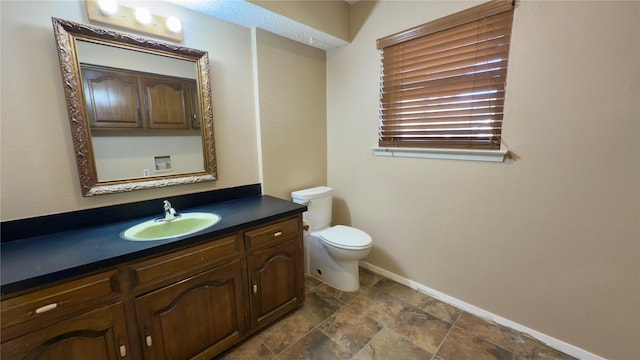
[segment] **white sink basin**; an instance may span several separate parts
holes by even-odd
[[[222,219],[219,215],[211,213],[196,212],[184,213],[170,221],[166,221],[159,219],[149,220],[133,226],[121,233],[120,237],[126,240],[137,241],[148,241],[170,239],[189,235],[208,228],[218,223]]]

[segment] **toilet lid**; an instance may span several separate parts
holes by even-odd
[[[319,237],[325,242],[336,247],[345,248],[366,248],[372,244],[372,239],[368,234],[361,230],[352,227],[341,225],[337,225],[321,232],[320,231]]]

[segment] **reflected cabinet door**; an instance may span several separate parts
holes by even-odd
[[[140,80],[143,96],[147,121],[147,127],[151,129],[187,129],[191,127],[192,119],[192,104],[190,98],[190,85],[187,80],[177,79],[173,79],[166,77],[151,77],[141,76]]]
[[[137,128],[160,129],[187,129],[200,127],[200,120],[198,119],[197,84],[195,80],[166,76],[154,76],[132,71],[113,69],[85,64],[81,64],[81,68],[85,99],[90,126],[94,129],[126,129]]]
[[[143,124],[139,98],[138,81],[136,76],[123,72],[100,69],[87,65],[82,65],[81,69],[88,117],[92,128],[142,128]]]
[[[17,360],[27,359],[52,360],[58,359],[63,360],[111,360],[128,358],[129,349],[123,308],[121,303],[103,307],[93,311],[87,312],[56,324],[27,334],[2,344],[1,349],[1,358]]]
[[[204,272],[179,282],[141,296],[135,299],[135,304],[143,350],[145,359],[177,359],[208,358],[214,356],[240,339],[246,330],[243,295],[242,263],[239,259]]]

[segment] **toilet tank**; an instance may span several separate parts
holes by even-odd
[[[317,230],[331,225],[332,213],[332,188],[324,186],[317,187],[295,191],[291,193],[292,198],[295,203],[307,205],[308,209],[307,211],[303,213],[303,219],[309,222],[311,231]]]

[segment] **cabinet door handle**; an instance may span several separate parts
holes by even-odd
[[[23,317],[27,317],[32,316],[37,314],[41,314],[58,308],[68,302],[69,301],[60,301],[60,302],[48,304],[40,307],[34,310],[30,311],[22,316]]]
[[[284,233],[281,231],[277,231],[279,232],[275,232],[273,235],[274,237],[278,237],[282,235]]]
[[[123,340],[124,339],[120,339],[119,349],[120,355],[122,359],[125,359],[127,354],[126,349],[126,347]]]
[[[253,286],[253,293],[256,294],[258,290],[258,287],[256,283],[254,281]]]
[[[147,346],[148,350],[151,350],[152,346],[152,338],[150,333],[148,329],[146,329],[145,332],[145,342]]]

